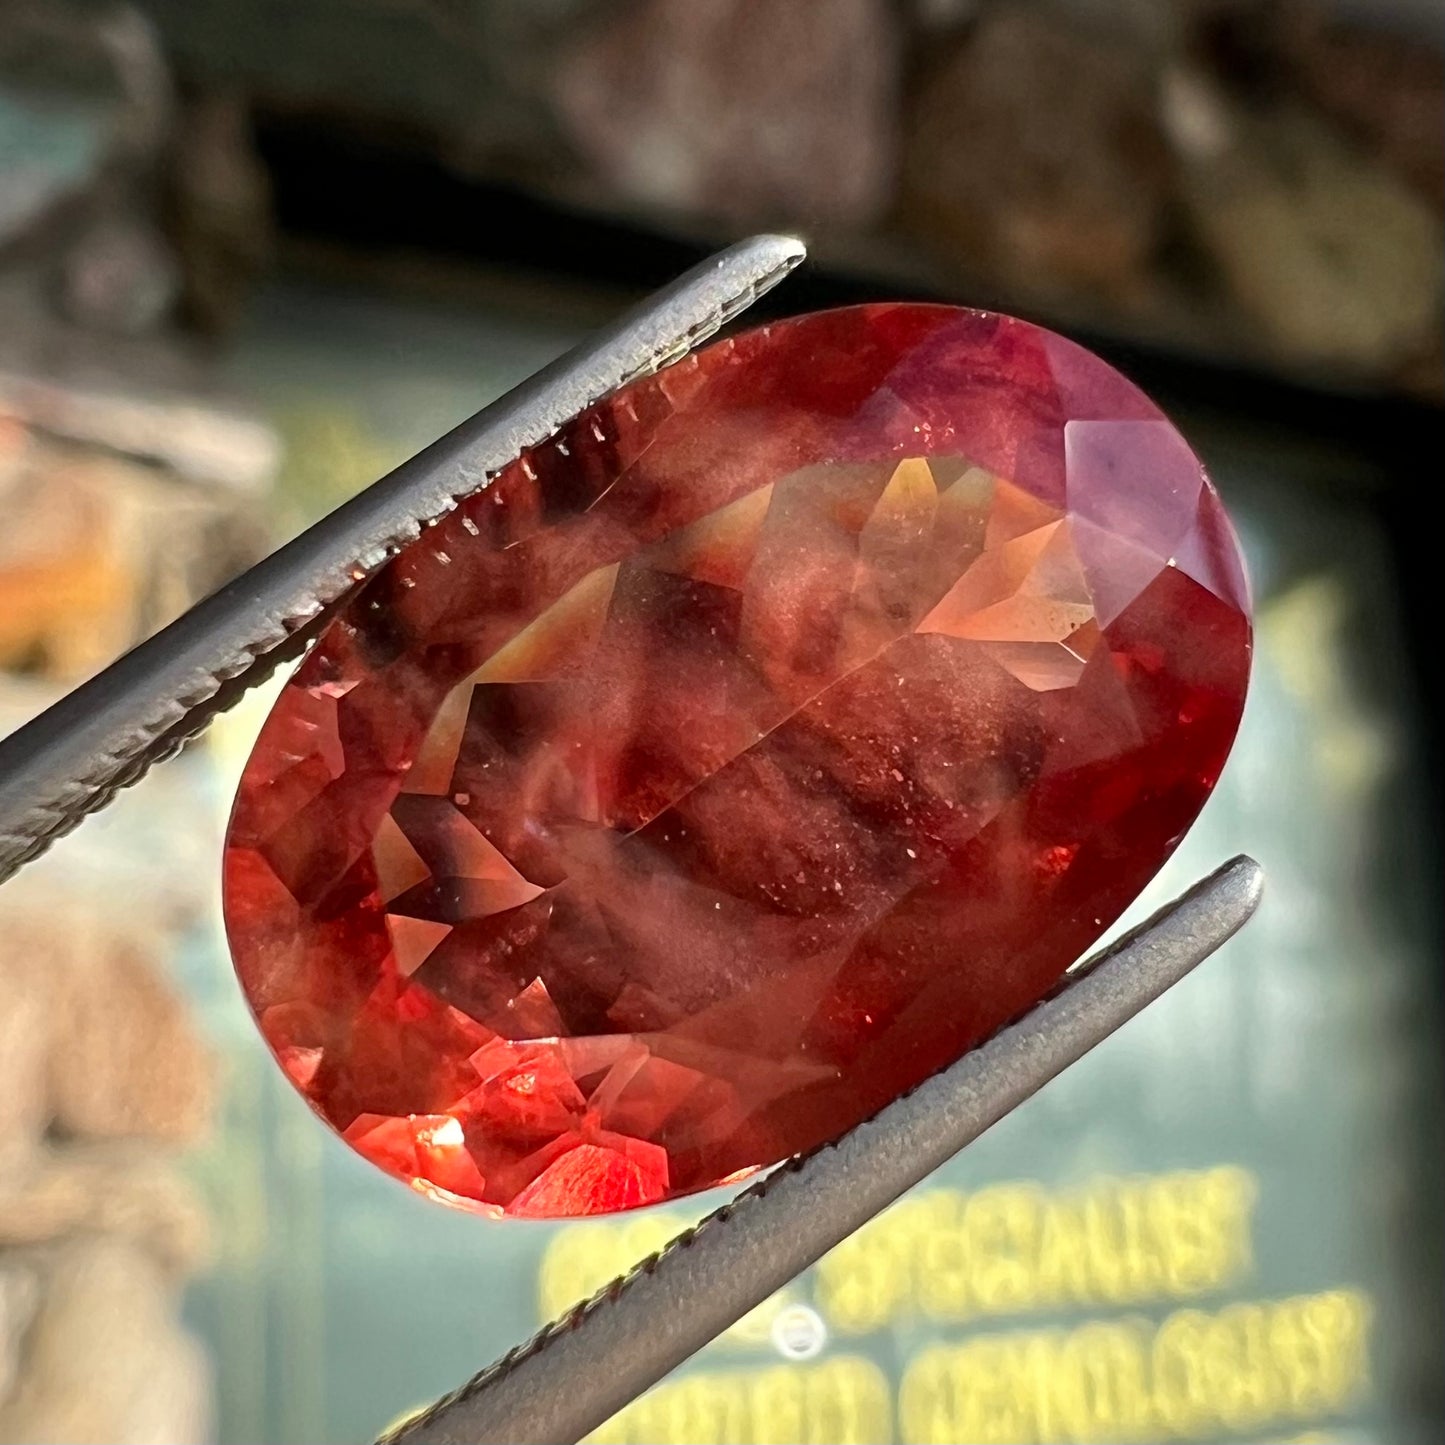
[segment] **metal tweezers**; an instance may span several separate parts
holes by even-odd
[[[1252,860],[1239,856],[1127,937],[1071,970],[1051,997],[954,1064],[837,1141],[780,1166],[697,1226],[386,1437],[388,1445],[460,1445],[465,1442],[576,1442],[982,1133],[1190,971],[1246,922],[1258,902],[1263,873]],[[200,731],[215,715],[307,645],[355,589],[393,555],[523,452],[627,381],[675,362],[785,277],[806,255],[797,239],[765,235],[737,244],[703,263],[455,429],[0,742],[0,882]]]

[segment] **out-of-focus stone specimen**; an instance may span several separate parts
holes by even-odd
[[[25,1335],[25,1367],[6,1400],[0,1401],[0,1438],[9,1441],[189,1441],[209,1438],[210,1366],[199,1343],[179,1324],[179,1285],[148,1252],[116,1236],[80,1234],[49,1252],[42,1286],[36,1287]]]
[[[77,1440],[141,1442],[208,1439],[209,1371],[197,1343],[180,1324],[180,1289],[207,1247],[206,1216],[193,1186],[177,1171],[177,1145],[198,1139],[208,1124],[213,1081],[209,1056],[165,972],[163,958],[206,903],[191,862],[206,846],[206,810],[197,809],[192,757],[160,771],[114,808],[0,889],[0,1255],[0,1441]],[[49,696],[38,683],[0,674],[0,734],[39,709]]]
[[[0,889],[0,1443],[39,1440],[143,1441],[208,1439],[209,1372],[199,1347],[180,1322],[180,1289],[205,1247],[205,1215],[193,1189],[178,1173],[176,1152],[207,1132],[213,1088],[210,1056],[168,971],[181,937],[212,905],[201,860],[220,847],[212,811],[197,795],[205,764],[195,753],[172,764]],[[12,293],[1,305],[0,344],[0,734],[54,701],[56,685],[93,671],[246,564],[263,546],[262,500],[277,448],[270,429],[196,392],[146,382],[173,359],[144,342],[79,340]],[[129,371],[110,366],[119,350],[135,363]]]
[[[1031,5],[990,8],[966,38],[926,71],[911,104],[903,186],[906,219],[938,253],[1021,293],[1065,294],[1078,290],[1128,299],[1144,285],[1162,232],[1168,175],[1148,67],[1143,58],[1104,35],[1092,35],[1065,17]]]
[[[665,0],[642,0],[625,6],[602,7],[567,50],[554,78],[555,103],[571,143],[587,161],[595,183],[632,202],[741,223],[788,220],[831,225],[867,225],[879,216],[891,193],[894,168],[899,38],[892,9],[880,0],[794,0],[784,7],[765,0],[694,0],[682,7]]]
[[[166,623],[258,556],[265,546],[258,497],[275,463],[275,436],[252,420],[176,399],[158,400],[0,371],[0,507],[8,522],[0,537],[0,667],[78,681]]]
[[[280,194],[339,230],[366,225],[366,207],[343,182],[332,199],[318,198],[311,177],[329,155],[347,167],[371,137],[386,137],[386,174],[400,152],[454,192],[464,233],[437,233],[448,254],[478,229],[497,200],[471,203],[458,176],[472,176],[631,225],[715,240],[764,225],[805,229],[819,261],[840,271],[1016,307],[1092,331],[1307,379],[1411,388],[1441,399],[1439,307],[1422,346],[1390,318],[1386,346],[1358,319],[1321,341],[1297,292],[1239,280],[1257,206],[1302,207],[1301,236],[1272,239],[1319,293],[1317,244],[1372,258],[1402,245],[1401,274],[1414,275],[1419,255],[1389,182],[1424,196],[1435,250],[1444,250],[1445,151],[1439,143],[1445,55],[1420,6],[1342,7],[1316,0],[923,0],[899,5],[880,0],[546,0],[460,0],[397,12],[372,0],[298,0],[287,46],[226,0],[147,0],[146,8],[183,73],[223,101],[254,95],[265,110]],[[1313,179],[1302,202],[1272,140],[1243,127],[1240,144],[1261,149],[1263,163],[1218,228],[1189,200],[1200,191],[1197,150],[1170,155],[1167,90],[1182,69],[1268,131],[1294,113],[1354,148],[1346,171]],[[176,209],[191,314],[229,315],[227,297],[264,249],[264,194],[241,126],[209,130],[226,152],[192,144],[184,115],[179,151],[205,152],[207,174],[233,181],[199,229],[185,223],[186,206],[210,204],[208,183]],[[1371,278],[1388,278],[1394,262],[1368,260],[1361,289],[1373,306]],[[1387,224],[1371,239],[1372,193],[1383,197]],[[206,243],[193,265],[187,235]]]
[[[1264,351],[1315,366],[1355,366],[1378,372],[1401,371],[1434,344],[1445,293],[1445,261],[1440,222],[1427,202],[1389,171],[1376,166],[1317,119],[1295,111],[1256,115],[1230,110],[1229,142],[1216,152],[1185,158],[1180,188],[1197,242],[1213,261],[1236,307],[1257,328]]]

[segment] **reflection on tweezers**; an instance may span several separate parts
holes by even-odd
[[[572,1445],[772,1294],[1099,1043],[1231,937],[1251,917],[1259,898],[1263,874],[1255,862],[1242,856],[1227,864],[1120,941],[1071,971],[1059,990],[1019,1020],[836,1142],[782,1166],[646,1261],[385,1438],[385,1445]]]
[[[1060,990],[1016,1023],[834,1144],[782,1166],[659,1254],[394,1433],[393,1442],[571,1442],[593,1429],[1048,1082],[1206,957],[1246,921],[1257,903],[1262,874],[1242,857],[1225,866],[1120,944],[1070,973]],[[0,883],[207,725],[213,717],[305,647],[359,584],[430,524],[581,410],[628,381],[678,359],[783,278],[805,255],[800,241],[765,235],[739,244],[710,259],[458,427],[0,743]]]

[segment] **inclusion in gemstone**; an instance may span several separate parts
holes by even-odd
[[[325,631],[280,696],[245,771],[226,846],[225,916],[240,981],[270,1048],[310,1105],[362,1155],[422,1192],[460,1206],[520,1216],[575,1216],[634,1207],[728,1181],[840,1134],[1034,1004],[1118,915],[1170,853],[1218,778],[1242,710],[1251,647],[1246,592],[1235,538],[1197,458],[1147,397],[1096,357],[1054,334],[1006,317],[931,305],[881,305],[806,316],[722,341],[614,394],[507,469],[384,567]]]

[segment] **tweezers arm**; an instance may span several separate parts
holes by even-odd
[[[391,1435],[382,1445],[567,1445],[580,1439],[891,1203],[1178,981],[1245,924],[1257,904],[1263,876],[1254,861],[1242,857],[1226,865],[1134,933],[1073,974],[1066,986],[1015,1024],[833,1144],[780,1169],[654,1257]]]
[[[395,551],[527,448],[547,439],[563,423],[625,382],[677,359],[779,281],[804,257],[804,245],[791,237],[761,236],[738,244],[703,263],[449,433],[0,743],[0,882],[169,753],[312,637],[337,601]]]

